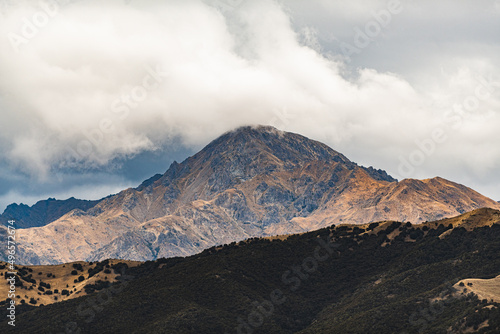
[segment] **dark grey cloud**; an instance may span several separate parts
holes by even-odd
[[[51,197],[59,199],[66,199],[70,197],[75,197],[96,200],[130,187],[136,187],[145,180],[156,174],[163,174],[173,161],[182,161],[195,152],[191,149],[183,149],[181,145],[152,152],[143,152],[129,159],[113,161],[107,166],[93,169],[63,168],[55,171],[42,181],[24,173],[10,170],[8,165],[0,166],[3,172],[0,176],[0,208],[1,212],[9,204],[15,202],[29,204],[33,204],[39,200]]]

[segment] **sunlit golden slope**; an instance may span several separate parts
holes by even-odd
[[[89,270],[95,269],[98,264],[79,261],[57,265],[21,266],[15,266],[13,271],[18,273],[18,276],[23,276],[19,281],[23,284],[16,287],[16,304],[22,304],[27,303],[35,306],[46,305],[65,300],[80,297],[87,294],[85,286],[99,282],[116,282],[116,278],[121,275],[120,270],[114,270],[112,267],[118,263],[126,263],[129,268],[141,264],[138,262],[119,260],[114,259],[107,261],[100,271],[91,276]],[[6,262],[0,262],[0,276],[1,280],[0,289],[1,300],[6,300],[10,286],[4,278],[7,272],[12,272]],[[12,277],[9,273],[6,277]]]

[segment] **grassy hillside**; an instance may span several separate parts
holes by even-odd
[[[252,240],[210,249],[198,255],[185,258],[164,259],[127,269],[117,283],[106,289],[83,297],[36,308],[31,307],[18,315],[15,329],[1,322],[2,333],[206,333],[461,333],[467,330],[483,333],[500,333],[500,305],[490,300],[480,301],[475,295],[456,290],[453,285],[466,278],[491,279],[500,274],[500,238],[499,211],[484,209],[451,221],[434,222],[416,226],[408,223],[388,222],[359,226],[337,226],[286,238]]]
[[[112,259],[100,262],[90,263],[81,261],[57,265],[35,266],[14,266],[14,271],[18,273],[16,283],[16,295],[20,297],[16,298],[17,304],[30,304],[35,306],[46,305],[69,299],[76,298],[96,290],[92,289],[92,285],[107,286],[116,281],[116,277],[120,275],[120,271],[115,269],[125,264],[129,267],[138,265],[142,262],[129,261]],[[4,302],[8,294],[9,289],[9,285],[5,284],[0,284],[0,306]],[[0,277],[11,277],[7,273],[12,271],[7,262],[0,262]]]

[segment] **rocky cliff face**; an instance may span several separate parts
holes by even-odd
[[[135,189],[129,189],[103,200],[88,210],[73,210],[47,226],[24,230],[19,234],[20,242],[18,253],[19,263],[32,264],[43,264],[84,260],[92,261],[110,258],[121,258],[133,260],[144,260],[166,257],[191,255],[214,245],[228,243],[251,237],[303,232],[338,223],[364,223],[383,220],[410,221],[414,223],[445,218],[482,207],[500,208],[499,204],[464,186],[439,178],[424,180],[405,180],[398,182],[383,171],[361,167],[327,146],[297,134],[282,132],[270,127],[245,127],[221,136],[195,155],[180,163],[173,163],[165,174],[155,176]]]

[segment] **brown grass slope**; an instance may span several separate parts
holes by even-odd
[[[140,262],[113,259],[108,261],[107,265],[103,266],[103,270],[91,276],[88,269],[95,269],[98,264],[80,261],[56,265],[22,266],[14,266],[14,272],[21,273],[24,271],[26,275],[19,279],[22,284],[16,287],[16,304],[22,304],[26,303],[35,306],[46,305],[86,295],[85,286],[89,284],[95,284],[99,281],[107,282],[111,283],[116,282],[116,277],[121,275],[120,271],[117,272],[111,268],[118,263],[125,263],[129,267],[138,266]],[[0,292],[1,300],[5,300],[8,296],[9,284],[4,278],[11,277],[9,264],[4,262],[0,262]],[[81,275],[84,280],[78,280]],[[67,293],[62,291],[67,290]]]

